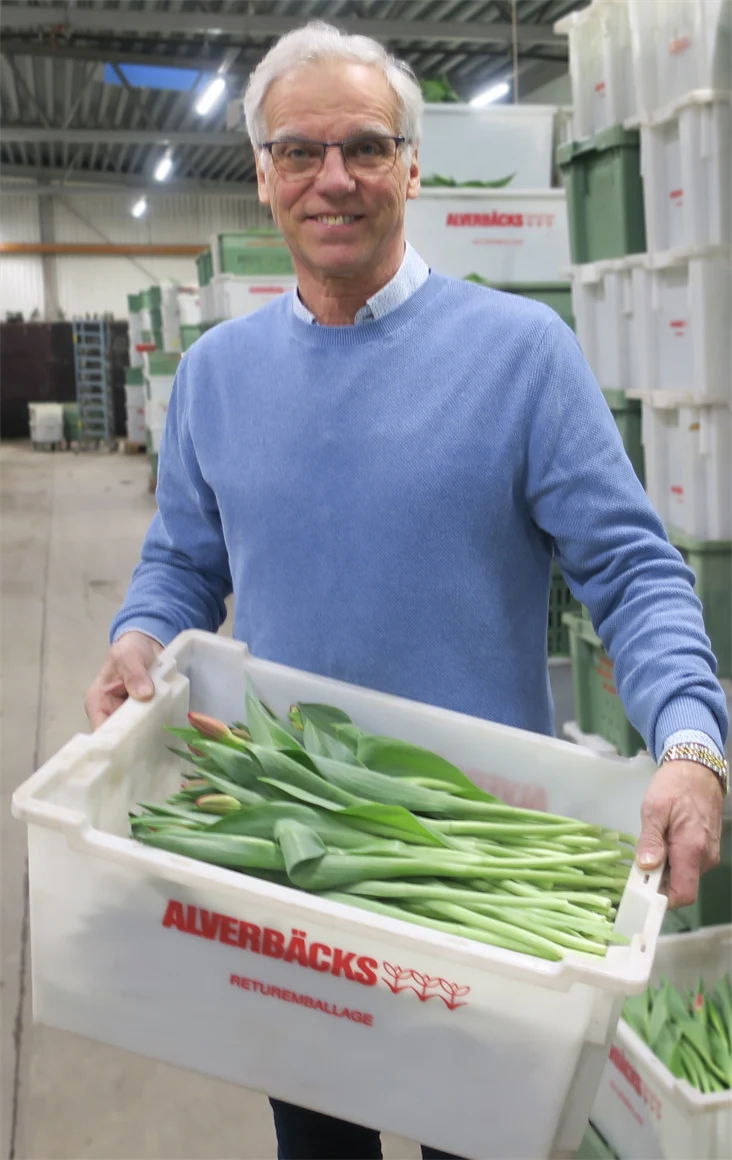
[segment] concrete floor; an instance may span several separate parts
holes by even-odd
[[[4,444],[0,453],[2,476],[2,656],[4,672],[2,758],[2,915],[0,1156],[7,1160],[165,1160],[225,1160],[268,1160],[277,1154],[267,1101],[259,1095],[32,1023],[25,874],[26,828],[10,816],[12,790],[75,733],[88,729],[83,707],[84,694],[106,653],[108,624],[121,600],[155,504],[147,489],[147,464],[144,457],[34,453],[27,444]],[[572,713],[568,669],[552,669],[559,723]],[[384,1152],[388,1160],[409,1160],[420,1155],[416,1144],[385,1135]]]

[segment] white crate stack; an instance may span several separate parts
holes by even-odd
[[[575,137],[587,136],[618,122],[640,130],[647,253],[573,268],[573,299],[578,337],[600,385],[641,399],[647,494],[667,527],[702,540],[732,540],[732,56],[732,0],[599,0],[561,22],[569,37]]]
[[[144,444],[146,440],[145,401],[145,385],[135,385],[125,384],[126,421],[126,438],[129,444]]]

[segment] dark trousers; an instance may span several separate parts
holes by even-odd
[[[381,1160],[382,1156],[379,1132],[276,1100],[269,1099],[273,1110],[278,1146],[278,1160]],[[422,1145],[423,1160],[460,1160],[450,1154]]]

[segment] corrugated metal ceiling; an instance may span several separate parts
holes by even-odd
[[[225,104],[205,119],[194,114],[192,93],[127,88],[103,83],[104,62],[186,65],[200,71],[201,79],[227,61],[230,96],[239,96],[249,72],[282,31],[315,18],[327,19],[350,31],[374,31],[422,77],[445,75],[465,100],[493,79],[511,71],[512,0],[196,0],[80,0],[76,3],[52,3],[35,0],[4,0],[0,17],[0,98],[3,107],[1,156],[4,175],[49,180],[146,183],[163,150],[165,133],[189,133],[185,141],[175,140],[175,175],[179,185],[233,187],[253,181],[252,155],[245,136],[238,134],[231,144],[220,143],[227,127]],[[566,42],[551,36],[552,23],[587,0],[517,0],[520,88],[524,93],[566,68]],[[118,137],[125,130],[142,135],[140,140]],[[493,25],[499,37],[489,42]]]

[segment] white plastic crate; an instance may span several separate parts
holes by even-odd
[[[145,407],[146,423],[149,428],[161,429],[165,421],[175,379],[175,375],[151,375],[145,378]]]
[[[29,868],[34,1016],[39,1021],[353,1121],[429,1142],[438,1148],[473,1158],[547,1157],[579,1146],[625,995],[645,989],[666,904],[658,874],[642,875],[634,866],[616,923],[632,942],[611,948],[605,960],[572,954],[557,964],[445,935],[137,844],[128,837],[127,812],[140,800],[162,799],[180,785],[180,761],[169,752],[165,724],[183,724],[189,708],[230,720],[243,718],[246,675],[273,710],[283,716],[295,700],[337,704],[365,728],[428,746],[464,768],[474,780],[509,800],[637,831],[640,806],[654,763],[605,759],[568,743],[334,681],[252,657],[244,644],[210,634],[192,631],[179,636],[153,666],[156,695],[147,705],[128,701],[97,733],[76,736],[13,796],[14,813],[29,823]],[[303,932],[310,967],[276,957],[293,933]]]
[[[528,104],[495,104],[482,109],[459,103],[428,103],[424,109],[422,138],[419,149],[420,170],[424,178],[440,175],[463,181],[477,180],[493,181],[512,176],[511,186],[520,189],[546,189],[552,185],[552,149],[557,111],[556,106]]]
[[[686,1082],[675,1077],[631,1028],[621,1020],[597,1097],[592,1109],[592,1121],[613,1149],[625,1160],[727,1160],[732,1153],[732,1092],[703,1095]],[[724,972],[729,971],[732,958],[732,927],[725,925],[660,938],[655,956],[652,979],[655,985],[663,975],[676,987],[694,988],[700,974],[708,986],[714,986]]]
[[[144,438],[148,445],[148,450],[155,454],[159,453],[161,443],[164,430],[164,421],[158,421],[151,424],[146,419],[145,434]]]
[[[576,334],[586,358],[600,386],[604,389],[629,390],[637,385],[638,349],[641,338],[638,332],[637,299],[633,285],[634,271],[643,267],[645,259],[642,255],[623,259],[580,265],[572,268],[572,300]]]
[[[642,438],[645,454],[646,489],[651,502],[666,526],[702,540],[732,540],[732,411],[727,405],[673,406],[673,396],[648,396],[642,405]]]
[[[146,438],[146,429],[145,406],[127,404],[126,409],[126,437],[129,442],[134,443],[144,443]]]
[[[698,91],[641,123],[641,165],[643,177],[647,245],[650,252],[732,244],[732,94],[720,96],[708,91]]]
[[[684,253],[669,252],[647,256],[645,263],[633,271],[637,346],[636,385],[639,391],[674,392],[688,401],[711,402],[732,402],[732,248],[718,248]]]
[[[146,395],[144,385],[135,385],[125,384],[125,402],[127,407],[144,407]]]
[[[439,273],[462,278],[474,272],[490,282],[503,285],[514,283],[553,283],[566,281],[566,270],[570,262],[565,191],[560,189],[532,190],[427,189],[422,190],[418,198],[407,202],[405,223],[407,239],[427,263]]]
[[[143,365],[142,353],[137,350],[137,345],[142,343],[142,334],[143,330],[141,313],[137,312],[129,315],[128,320],[129,360],[130,367],[139,367]]]
[[[639,113],[648,115],[683,96],[698,89],[732,90],[732,0],[628,0],[634,81]]]
[[[29,424],[31,441],[35,443],[56,443],[63,441],[63,408],[61,404],[55,403],[35,403],[28,403]]]
[[[280,294],[293,290],[297,283],[294,275],[240,276],[229,274],[221,274],[213,277],[205,290],[209,292],[201,298],[207,312],[203,321],[216,321],[236,318],[253,312]]]
[[[595,0],[590,6],[563,18],[555,24],[555,31],[568,35],[570,72],[574,117],[574,139],[583,139],[636,115],[636,105],[631,49],[628,0]]]

